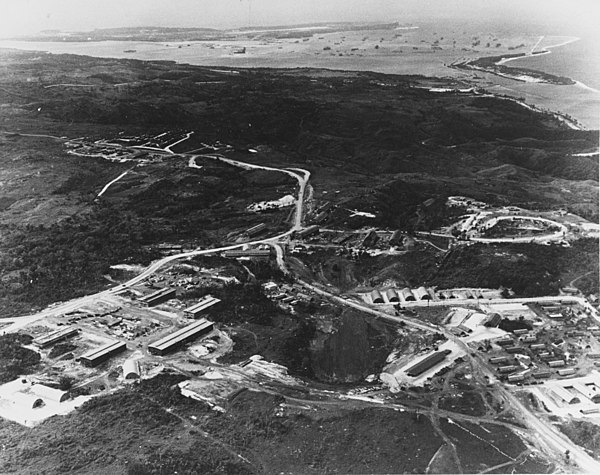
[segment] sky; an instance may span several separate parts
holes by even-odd
[[[434,19],[455,18],[465,19],[524,20],[551,25],[571,25],[575,28],[595,29],[600,23],[600,0],[0,0],[0,38],[35,33],[47,29],[56,29],[64,31],[87,31],[98,28],[133,26],[197,27],[228,28],[244,26],[275,25],[314,22],[341,21],[386,21],[415,22]]]

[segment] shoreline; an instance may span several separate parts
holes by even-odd
[[[544,48],[537,52],[534,51],[537,46],[537,43],[529,53],[525,53],[521,56],[515,56],[511,58],[503,58],[495,64],[501,66],[512,61],[525,58],[531,58],[537,56],[542,56],[547,54],[551,54],[554,48],[559,48],[581,40],[578,36],[573,36],[567,40],[557,44],[548,46],[544,46]],[[539,39],[541,41],[544,37]],[[573,81],[577,82],[574,78]]]
[[[529,110],[542,114],[549,114],[559,121],[567,125],[570,129],[584,131],[589,130],[574,119],[569,118],[560,112],[545,110],[534,105],[528,104],[522,100],[504,95],[496,94],[488,92],[478,94],[476,91],[474,95],[479,95],[483,97],[493,97],[498,99],[511,101]]]
[[[540,56],[550,54],[553,52],[553,49],[567,45],[581,40],[581,37],[572,37],[560,43],[555,44],[544,47],[541,51],[537,52],[532,51],[537,47],[537,43],[530,53],[526,53],[522,56],[511,57],[509,58],[504,58],[495,64],[500,66],[512,61],[516,61],[521,59]],[[574,82],[574,85],[581,88],[600,95],[600,90],[593,88],[578,80],[571,78]]]
[[[236,69],[259,69],[266,68],[286,70],[308,67],[325,70],[338,71],[361,71],[400,76],[411,76],[415,74],[390,71],[383,71],[376,69],[359,69],[348,67],[330,67],[316,64],[312,66],[275,66],[249,65],[247,60],[244,65],[236,66],[229,64],[222,64],[219,57],[212,57],[215,61],[209,64],[195,63],[173,59],[162,59],[158,58],[146,59],[140,59],[133,57],[93,54],[87,54],[83,51],[73,52],[53,52],[46,49],[37,49],[33,47],[31,49],[21,48],[17,45],[3,45],[0,40],[0,50],[11,51],[25,53],[84,56],[101,59],[113,59],[126,61],[171,62],[193,66]],[[521,83],[531,82],[539,84],[544,82],[535,78],[516,78],[508,74],[493,73],[482,68],[459,68],[457,63],[474,61],[464,57],[453,63],[443,65],[446,67],[463,71],[467,69],[492,74]],[[576,117],[577,127],[581,125],[578,120],[583,120],[587,124],[582,130],[594,130],[599,129],[595,121],[589,121],[585,111],[583,119],[574,111],[569,114]],[[545,103],[539,110],[545,113],[563,110],[565,104],[549,104]],[[575,85],[580,89],[596,94],[600,92],[578,81],[574,81],[571,85]],[[480,84],[474,79],[467,80],[475,87],[482,87],[487,89],[488,86]],[[423,78],[445,78],[440,75],[426,75],[422,73]],[[513,99],[518,100],[522,93],[512,91],[517,95]],[[564,118],[564,113],[556,112],[560,117]],[[574,42],[575,38],[569,38],[568,43]],[[497,97],[506,98],[506,95],[498,95]],[[161,50],[170,48],[157,48]],[[35,45],[40,47],[43,45]]]
[[[522,82],[555,84],[556,85],[574,85],[595,93],[600,93],[599,91],[573,78],[551,73],[545,71],[524,66],[508,66],[507,63],[523,59],[550,54],[557,48],[579,41],[581,41],[581,37],[565,37],[564,41],[543,47],[540,51],[536,51],[540,43],[544,40],[545,36],[541,36],[530,51],[522,53],[511,53],[503,55],[491,56],[483,56],[472,59],[468,58],[458,60],[447,66],[455,69],[472,70],[490,73],[498,76]]]
[[[549,54],[551,54],[553,49],[573,43],[581,40],[581,37],[570,37],[570,39],[560,43],[552,45],[546,46],[538,52],[534,51],[537,46],[537,43],[531,51],[520,56],[504,58],[495,64],[502,65],[509,62],[525,58],[534,57]],[[539,40],[543,39],[543,37]]]

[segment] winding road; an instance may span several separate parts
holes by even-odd
[[[179,156],[190,157],[190,167],[195,157],[212,158],[234,166],[246,169],[259,169],[284,173],[296,179],[299,186],[293,226],[287,232],[268,238],[209,249],[199,249],[165,257],[153,263],[137,276],[108,290],[56,305],[33,315],[21,317],[3,329],[3,333],[15,331],[33,322],[49,316],[67,313],[98,300],[118,293],[143,281],[162,267],[177,260],[200,255],[216,253],[249,245],[268,244],[274,247],[278,264],[284,273],[290,274],[285,262],[285,255],[280,243],[302,227],[302,219],[305,189],[310,178],[310,171],[298,168],[280,168],[258,165],[228,158],[218,154],[204,155],[178,154]],[[511,393],[500,384],[496,384],[495,391],[507,400],[520,419],[536,434],[535,443],[547,454],[556,460],[557,455],[569,451],[573,462],[585,473],[600,473],[600,464],[553,427],[534,415]],[[424,331],[441,333],[464,349],[477,379],[481,376],[493,376],[477,354],[472,353],[468,345],[442,327],[404,316],[392,315],[369,306],[361,302],[338,295],[297,278],[296,282],[315,293],[345,306],[354,308],[375,317],[399,323]],[[550,301],[572,299],[574,297],[547,297],[535,299],[516,299],[509,302]],[[188,138],[189,134],[186,138],[164,148],[161,152],[173,154],[171,147]]]
[[[495,392],[509,402],[511,408],[536,436],[532,441],[552,459],[556,459],[557,454],[565,454],[568,450],[571,460],[581,469],[579,473],[586,473],[595,474],[600,473],[600,463],[590,456],[581,448],[570,440],[551,425],[530,412],[516,397],[499,383],[494,386]],[[488,370],[483,360],[462,340],[442,327],[422,322],[412,318],[396,316],[374,309],[366,305],[350,299],[342,297],[308,283],[300,279],[295,279],[299,284],[310,290],[331,300],[383,319],[404,324],[420,330],[440,333],[463,348],[472,367],[474,375],[483,385],[485,376],[491,381],[495,380],[495,376]],[[517,299],[523,301],[557,301],[565,297],[546,298],[533,299]],[[275,244],[278,263],[283,262],[281,247]],[[283,272],[289,272],[284,263]]]
[[[272,237],[214,248],[195,250],[165,257],[152,263],[138,275],[126,282],[104,291],[52,306],[36,314],[19,317],[12,323],[1,329],[2,334],[16,331],[46,317],[59,315],[74,311],[86,305],[92,304],[96,301],[111,295],[117,294],[141,282],[169,263],[177,260],[201,255],[212,254],[241,248],[250,245],[271,244],[276,243],[287,238],[302,227],[302,218],[304,198],[307,183],[310,177],[310,172],[301,168],[283,169],[253,164],[226,158],[219,155],[211,155],[207,157],[220,160],[231,165],[247,169],[260,169],[285,173],[298,181],[299,188],[293,226],[286,232]],[[105,186],[105,190],[115,181],[121,178],[124,174]],[[195,157],[191,156],[190,161]]]

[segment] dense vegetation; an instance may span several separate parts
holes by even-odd
[[[600,243],[598,239],[590,238],[583,238],[572,243],[571,247],[563,251],[562,255],[558,263],[562,273],[562,280],[567,286],[572,282],[575,287],[579,289],[586,295],[593,294],[600,295],[599,268]]]
[[[58,343],[53,346],[48,355],[49,358],[56,358],[71,352],[77,349],[77,345],[69,343]]]
[[[40,354],[30,349],[22,347],[31,343],[33,338],[28,335],[17,333],[0,335],[0,383],[4,383],[15,379],[20,375],[32,373],[36,368],[41,359]]]
[[[112,138],[118,131],[134,134],[152,131],[195,130],[189,148],[198,148],[202,142],[221,141],[238,148],[232,156],[245,160],[253,159],[241,152],[251,146],[261,148],[261,160],[281,166],[300,165],[311,169],[313,186],[322,191],[340,191],[332,198],[343,206],[372,211],[377,217],[370,221],[335,212],[329,224],[343,227],[380,226],[407,230],[431,228],[450,218],[442,203],[448,195],[465,193],[493,204],[517,204],[534,210],[563,206],[592,220],[597,219],[597,159],[571,156],[573,152],[592,149],[598,140],[594,132],[571,130],[549,114],[536,113],[507,100],[468,95],[437,94],[413,87],[420,79],[363,72],[320,75],[317,71],[238,70],[235,74],[173,63],[106,59],[64,55],[39,57],[33,53],[2,53],[2,59],[11,73],[0,76],[0,86],[11,93],[5,97],[14,120],[35,132]],[[288,185],[280,174],[256,173],[205,163],[202,173],[192,172],[175,159],[133,170],[96,205],[90,203],[100,186],[130,166],[66,156],[54,142],[47,157],[47,143],[25,141],[16,135],[0,143],[5,154],[3,165],[19,173],[28,170],[27,180],[58,219],[39,221],[37,212],[24,225],[17,214],[3,213],[3,239],[0,243],[0,298],[3,316],[24,313],[29,305],[38,306],[103,288],[109,265],[120,262],[145,262],[157,256],[141,247],[159,242],[183,242],[204,246],[224,241],[228,234],[266,219],[273,231],[285,228],[288,211],[261,216],[248,216],[243,209],[252,201],[269,196]],[[21,206],[23,184],[15,178],[0,199],[6,209]],[[44,88],[50,77],[99,85],[91,91],[83,88]],[[538,284],[515,283],[516,287],[529,294],[552,288],[544,279]],[[66,220],[62,207],[76,203],[79,212]],[[442,272],[434,281],[447,286],[449,279]],[[125,89],[104,85],[129,82]],[[508,284],[510,270],[504,278],[494,279]],[[574,182],[571,193],[561,191]],[[35,150],[22,148],[33,142]],[[433,197],[433,205],[422,204]]]
[[[12,278],[0,281],[0,299],[3,303],[0,316],[12,316],[33,307],[41,307],[53,302],[80,296],[101,289],[108,283],[103,276],[109,273],[111,264],[122,262],[147,263],[159,254],[144,250],[141,246],[146,242],[137,222],[125,219],[108,206],[86,215],[82,215],[50,225],[26,226],[24,232],[14,231],[4,240],[3,245],[7,251],[0,258],[0,268],[3,273],[11,273]]]
[[[227,166],[213,167],[201,179],[165,164],[163,168],[146,168],[150,171],[121,193],[100,202],[84,213],[79,213],[58,221],[45,224],[5,224],[0,246],[0,270],[5,277],[0,282],[0,316],[11,316],[58,301],[95,292],[104,288],[109,282],[104,276],[110,273],[110,265],[124,262],[146,264],[160,256],[158,251],[152,249],[152,245],[164,242],[187,243],[193,247],[201,246],[206,247],[221,241],[229,231],[243,229],[259,222],[261,217],[244,214],[243,209],[255,195],[260,196],[281,185],[281,178],[263,173],[259,176]],[[90,185],[75,169],[72,176],[55,191],[53,195],[68,195],[69,199],[88,195]],[[270,216],[273,230],[285,226],[279,214]],[[235,193],[241,204],[222,204]],[[256,192],[252,192],[255,180],[260,180],[262,187]],[[158,178],[166,175],[170,178]]]
[[[454,67],[465,69],[474,69],[478,70],[482,69],[493,74],[505,75],[511,77],[518,77],[524,75],[552,84],[561,85],[571,85],[576,84],[574,80],[568,77],[554,75],[549,73],[528,68],[509,66],[498,63],[505,58],[512,58],[524,56],[525,52],[507,55],[483,57],[472,61],[467,61],[455,64]]]
[[[573,420],[559,425],[560,430],[571,439],[574,443],[583,447],[591,452],[594,458],[600,461],[600,427],[596,424],[582,420]]]
[[[598,240],[591,239],[576,242],[573,248],[564,248],[557,246],[547,246],[535,244],[515,244],[495,245],[478,243],[468,246],[462,246],[452,250],[429,283],[443,288],[464,287],[510,288],[519,296],[529,297],[547,295],[556,295],[561,287],[568,285],[569,281],[564,281],[563,276],[567,273],[579,273],[581,267],[577,264],[585,260],[590,265],[597,264]]]
[[[340,205],[331,221],[341,228],[376,226],[410,231],[439,225],[450,217],[444,205],[447,195],[466,194],[493,204],[514,204],[533,209],[565,208],[597,218],[597,160],[570,155],[597,146],[596,132],[570,130],[550,114],[537,114],[510,101],[473,95],[437,94],[413,86],[423,79],[350,72],[238,70],[234,73],[168,63],[3,52],[0,79],[4,110],[16,130],[94,139],[177,129],[196,132],[189,149],[218,140],[235,146],[230,156],[282,166],[306,166],[316,195]],[[87,403],[72,416],[52,418],[33,430],[0,421],[0,471],[140,473],[356,472],[377,473],[423,472],[442,443],[427,417],[380,408],[352,410],[332,404],[327,412],[317,405],[304,413],[297,400],[292,410],[279,395],[246,391],[224,403],[224,415],[181,395],[176,385],[183,376],[166,374]],[[290,181],[269,173],[253,173],[207,163],[201,171],[188,169],[184,156],[135,169],[99,202],[91,203],[100,186],[119,175],[126,167],[101,160],[76,160],[65,155],[60,139],[50,145],[17,135],[0,141],[3,179],[1,194],[0,315],[8,316],[104,288],[111,263],[147,263],[158,256],[151,245],[162,242],[208,247],[237,237],[240,230],[264,220],[273,232],[287,227],[288,211],[259,216],[244,212],[250,202],[290,192]],[[267,264],[227,268],[235,276],[254,274],[237,285],[188,293],[192,299],[209,292],[223,300],[207,313],[233,336],[234,349],[219,362],[236,363],[255,353],[287,366],[291,374],[330,383],[357,382],[380,367],[397,337],[396,329],[354,312],[341,312],[311,301],[298,305],[294,314],[280,309],[260,291],[260,282],[283,276]],[[537,245],[467,246],[452,250],[442,262],[439,252],[424,247],[397,257],[351,258],[314,253],[310,270],[343,289],[395,280],[406,285],[510,287],[519,295],[551,294],[584,271],[593,272],[598,240],[584,240],[567,249]],[[454,424],[443,429],[454,439],[467,470],[479,471],[506,460],[498,451]],[[0,340],[1,379],[32,371],[40,355],[23,347],[31,341],[22,335]],[[507,428],[490,435],[474,425],[468,427],[516,457],[522,448]],[[49,82],[95,83],[93,88],[45,88]],[[348,207],[374,212],[375,219],[348,218]],[[587,289],[597,289],[597,279],[577,281]],[[262,150],[256,157],[245,152],[250,147]],[[211,264],[228,266],[222,259],[212,258]]]
[[[0,468],[3,473],[14,471],[30,471],[54,473],[97,473],[102,470],[118,473],[140,474],[193,473],[276,473],[287,467],[287,471],[319,473],[335,467],[345,472],[400,472],[417,467],[423,470],[440,443],[426,418],[416,422],[412,416],[379,408],[344,412],[330,417],[304,416],[295,411],[280,413],[283,397],[250,391],[242,392],[229,402],[223,402],[227,409],[225,414],[213,411],[205,404],[182,396],[176,384],[184,379],[180,375],[162,374],[157,377],[116,393],[92,399],[68,418],[52,418],[35,429],[31,429],[0,421],[0,442],[4,447]],[[416,438],[422,446],[421,454],[408,453]],[[377,457],[365,456],[378,447],[386,452]],[[347,446],[352,447],[353,455],[348,459]],[[401,457],[396,456],[399,449],[407,455]],[[165,444],[167,438],[178,443]],[[393,424],[383,424],[392,417]]]

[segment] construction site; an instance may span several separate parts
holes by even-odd
[[[219,269],[206,269],[186,263],[174,265],[118,295],[108,293],[66,313],[52,313],[42,319],[20,325],[18,332],[33,337],[32,344],[26,346],[41,356],[39,370],[23,379],[0,386],[0,416],[27,425],[34,425],[53,415],[66,413],[81,405],[91,397],[155,375],[165,368],[165,357],[171,366],[180,363],[202,373],[202,365],[193,364],[227,351],[233,345],[230,339],[205,318],[209,310],[221,302],[209,294],[191,299],[184,296],[193,289],[215,288],[237,280],[233,277],[220,275]]]

